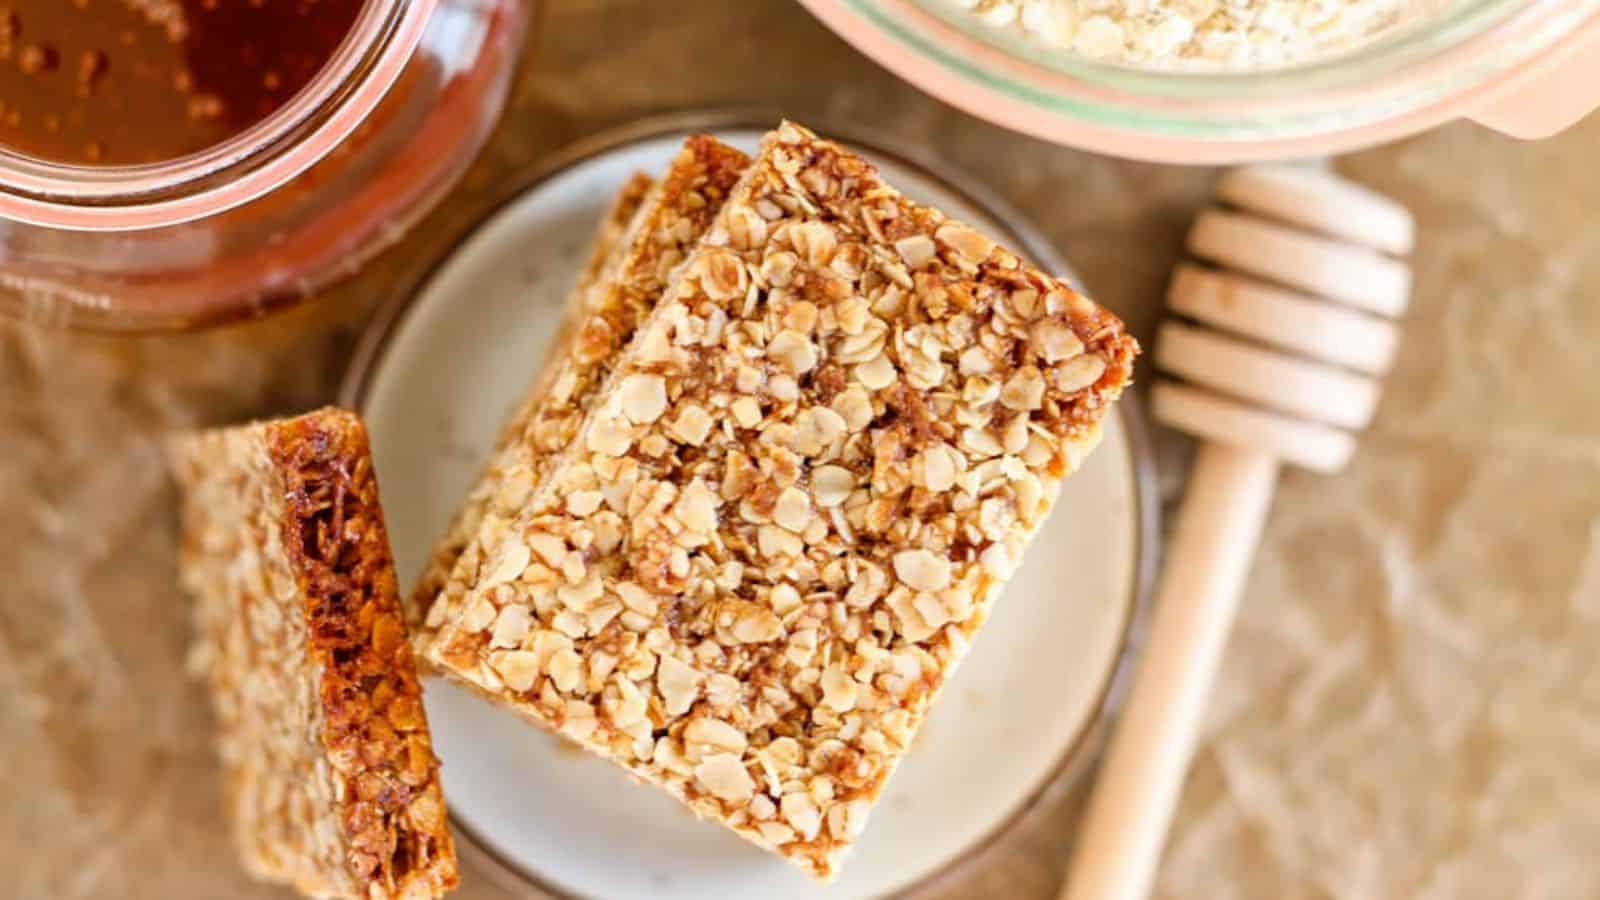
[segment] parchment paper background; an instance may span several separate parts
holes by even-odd
[[[1524,145],[1463,125],[1338,161],[1338,168],[1410,203],[1421,221],[1416,295],[1400,363],[1357,462],[1336,480],[1292,472],[1282,484],[1159,884],[1163,898],[1484,898],[1488,900],[1600,897],[1600,292],[1600,118],[1551,142]],[[156,437],[170,427],[301,409],[330,399],[350,346],[369,310],[403,275],[402,258],[422,256],[472,219],[504,180],[575,137],[652,112],[747,104],[870,122],[979,176],[1028,213],[1067,253],[1098,297],[1148,338],[1186,223],[1206,198],[1213,172],[1109,161],[1008,134],[943,108],[875,68],[785,0],[567,1],[553,3],[496,140],[454,198],[395,254],[316,305],[266,322],[198,336],[116,340],[0,326],[0,897],[34,900],[87,897],[209,900],[284,896],[242,879],[222,833],[202,695],[180,675],[187,617],[173,586],[173,495],[161,468]],[[941,897],[1053,898],[1082,791],[1058,796],[1048,813]],[[1160,448],[1168,492],[1180,485],[1186,447],[1167,435]],[[509,897],[469,868],[463,899]]]

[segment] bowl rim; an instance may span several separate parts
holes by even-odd
[[[1375,40],[1372,46],[1311,64],[1245,72],[1147,70],[1087,62],[1048,66],[1016,48],[1023,38],[982,32],[979,23],[957,25],[949,13],[934,12],[928,0],[799,0],[815,17],[868,57],[929,94],[976,117],[1051,142],[1130,159],[1178,164],[1215,164],[1310,157],[1357,149],[1410,135],[1466,115],[1510,83],[1517,83],[1543,52],[1555,52],[1590,29],[1600,29],[1600,0],[1470,0],[1435,32],[1416,25]]]
[[[1116,407],[1118,421],[1126,440],[1135,496],[1132,520],[1131,594],[1116,653],[1084,724],[1061,749],[1059,758],[1002,821],[938,867],[900,890],[895,896],[912,896],[974,869],[1008,835],[1039,816],[1081,780],[1098,757],[1129,686],[1148,623],[1160,543],[1160,493],[1154,451],[1139,392],[1130,390]],[[767,131],[784,116],[759,106],[666,113],[594,133],[567,145],[509,183],[381,305],[361,336],[345,370],[338,395],[340,405],[363,411],[386,353],[425,291],[465,244],[521,198],[582,163],[638,143],[697,132]],[[1077,274],[1030,220],[976,179],[923,151],[903,148],[880,130],[814,116],[819,133],[919,172],[993,218],[1007,232],[1003,237],[1035,264],[1078,284]],[[451,815],[459,849],[501,887],[524,897],[576,898],[574,894],[509,859],[465,821]]]

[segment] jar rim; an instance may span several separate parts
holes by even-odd
[[[243,132],[193,154],[151,164],[119,166],[92,166],[42,161],[0,148],[0,218],[68,230],[125,231],[177,225],[235,208],[275,189],[309,168],[349,137],[390,89],[413,54],[437,0],[367,0],[351,29],[322,70],[287,103]]]
[[[1399,28],[1355,49],[1295,66],[1247,70],[1151,69],[1091,61],[989,25],[952,3],[935,0],[801,0],[813,13],[869,56],[941,99],[975,115],[1048,140],[1115,155],[1165,162],[1216,163],[1304,156],[1356,147],[1410,134],[1462,114],[1472,100],[1529,64],[1541,52],[1588,28],[1600,28],[1600,0],[1464,0],[1409,28]]]
[[[1388,75],[1431,54],[1444,51],[1507,23],[1513,17],[1565,5],[1581,5],[1587,0],[1465,0],[1442,3],[1434,14],[1378,32],[1370,39],[1324,54],[1311,55],[1277,64],[1243,67],[1201,64],[1180,64],[1158,67],[1087,58],[1005,29],[987,25],[947,0],[866,0],[853,6],[879,6],[889,9],[913,7],[964,35],[1045,70],[1070,76],[1092,84],[1108,84],[1130,93],[1165,97],[1246,99],[1280,94],[1285,90],[1342,87]]]

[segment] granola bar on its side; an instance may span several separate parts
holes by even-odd
[[[506,459],[513,455],[560,370],[561,363],[571,355],[590,304],[589,295],[621,264],[630,231],[656,183],[648,174],[636,173],[613,200],[596,232],[588,259],[573,289],[556,332],[521,404],[502,428],[487,464],[434,548],[420,578],[406,598],[405,609],[408,630],[419,652],[432,633],[425,625],[428,612],[466,546],[480,526],[487,506],[497,491]]]
[[[365,429],[352,413],[328,409],[294,419],[202,433],[173,442],[173,467],[184,492],[180,577],[195,601],[197,636],[193,662],[208,680],[217,722],[229,825],[243,865],[254,877],[290,885],[307,896],[365,900],[424,900],[442,895],[458,883],[457,867],[412,651],[406,635]]]
[[[896,193],[866,161],[790,123],[773,134],[622,359],[580,430],[511,526],[480,536],[483,566],[458,584],[459,607],[426,652],[441,670],[667,790],[698,812],[824,879],[833,875],[918,728],[1070,474],[1098,439],[1102,421],[1129,378],[1137,346],[1117,318],[976,232]]]
[[[691,137],[656,187],[645,200],[593,286],[580,294],[582,308],[570,340],[563,343],[507,431],[485,470],[434,553],[425,574],[411,596],[416,647],[426,646],[455,600],[444,588],[450,583],[472,580],[481,564],[479,535],[494,535],[516,514],[549,470],[545,463],[568,444],[617,358],[662,294],[669,276],[705,233],[748,161],[748,156],[711,138]]]

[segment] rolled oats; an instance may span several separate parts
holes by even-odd
[[[942,0],[968,12],[991,28],[1019,31],[1046,46],[1068,50],[1088,58],[1156,68],[1200,68],[1249,69],[1303,62],[1356,47],[1395,28],[1435,14],[1448,6],[1444,0],[1136,0]]]
[[[185,497],[179,574],[195,601],[197,639],[218,723],[229,825],[244,866],[256,877],[290,885],[309,896],[365,900],[420,900],[440,896],[457,885],[457,868],[412,651],[408,643],[364,427],[351,413],[325,410],[294,419],[201,434],[175,441],[172,457]],[[500,612],[502,622],[519,622],[517,606]]]
[[[722,753],[707,757],[694,768],[694,782],[696,787],[705,791],[717,799],[731,803],[748,803],[754,794],[755,784],[739,756],[731,753]]]
[[[702,243],[689,254],[566,448],[515,519],[480,532],[471,553],[497,561],[513,546],[559,541],[564,555],[583,558],[583,574],[530,570],[506,585],[459,566],[447,591],[460,598],[426,653],[440,670],[655,783],[697,811],[824,879],[831,877],[1012,568],[1129,376],[1136,345],[1113,316],[966,228],[897,194],[865,161],[791,123],[769,136]],[[496,635],[474,608],[480,602],[527,609],[534,620],[528,649],[552,635],[585,662],[646,649],[656,662],[580,684],[542,673],[526,688],[486,675]],[[625,612],[599,622],[565,607],[572,591]],[[677,424],[690,409],[709,410],[719,422],[700,439]],[[575,515],[568,498],[590,490],[604,496],[601,513]],[[599,552],[590,537],[606,514],[618,518],[616,540]],[[642,723],[619,711],[618,700],[635,692],[649,700]],[[648,416],[637,416],[638,377],[650,377]],[[960,360],[981,347],[981,373]]]

